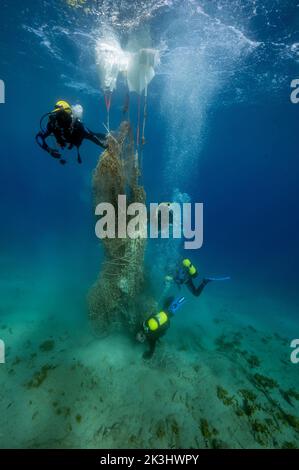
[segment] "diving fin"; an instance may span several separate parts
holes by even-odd
[[[186,301],[185,297],[181,297],[174,299],[168,309],[168,310],[171,314],[175,314],[179,308],[183,306]]]
[[[168,310],[171,305],[173,302],[175,298],[174,296],[170,296],[166,298],[163,304],[163,308],[164,310]]]

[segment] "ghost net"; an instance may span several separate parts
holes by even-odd
[[[145,238],[132,239],[128,238],[104,238],[102,242],[104,249],[104,259],[98,279],[90,290],[88,298],[89,310],[89,317],[98,333],[103,334],[122,329],[134,330],[144,317],[144,312],[153,308],[152,301],[144,292],[144,259],[146,244]],[[109,145],[100,158],[93,175],[93,186],[95,206],[103,202],[112,204],[116,214],[115,226],[118,227],[118,195],[126,195],[128,204],[135,202],[145,204],[146,196],[144,189],[138,182],[140,174],[137,155],[134,151],[134,142],[132,130],[127,122],[123,122],[117,134],[109,137]]]

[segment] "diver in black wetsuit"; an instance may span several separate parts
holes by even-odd
[[[220,277],[213,277],[203,278],[202,282],[196,287],[195,282],[194,284],[194,279],[198,277],[198,272],[196,268],[189,259],[184,259],[181,264],[177,269],[173,277],[171,276],[166,276],[165,281],[174,281],[180,289],[182,285],[186,285],[191,293],[196,297],[199,297],[202,292],[204,288],[209,282],[214,281],[226,281],[230,279],[230,276]]]
[[[136,340],[142,343],[147,342],[149,345],[149,350],[143,354],[143,359],[148,359],[152,357],[158,340],[166,333],[170,325],[170,319],[185,302],[185,298],[183,297],[173,299],[173,297],[166,300],[163,310],[156,314],[148,317],[142,324],[137,333]],[[199,297],[206,285],[212,281],[222,281],[229,280],[231,277],[204,278],[197,288],[194,281],[198,274],[197,270],[189,259],[184,259],[176,271],[174,276],[166,276],[165,280],[168,281],[175,282],[180,287],[185,284],[194,296]]]
[[[212,279],[210,278],[204,278],[197,288],[193,280],[198,276],[197,270],[194,266],[189,259],[184,259],[181,266],[177,270],[172,280],[177,284],[179,288],[185,284],[189,290],[194,296],[199,297],[202,292],[204,288]]]
[[[171,297],[165,301],[163,310],[154,315],[149,316],[142,324],[136,336],[137,341],[141,343],[147,342],[149,346],[149,350],[144,352],[143,357],[145,359],[149,359],[153,356],[157,342],[167,331],[170,326],[170,318],[174,316],[178,309],[185,303],[185,297],[175,298]]]
[[[46,139],[52,135],[54,136],[58,145],[62,148],[68,147],[68,149],[72,149],[75,145],[77,149],[77,157],[78,163],[82,163],[79,149],[84,139],[90,140],[97,145],[107,149],[106,137],[104,134],[94,133],[87,129],[76,115],[74,115],[73,109],[66,101],[58,101],[53,112],[47,114],[41,119],[41,123],[45,116],[49,116],[46,129],[42,129],[36,136],[36,141],[41,148],[49,153],[54,158],[58,159],[61,164],[65,164],[66,160],[62,159],[59,151],[48,146]]]

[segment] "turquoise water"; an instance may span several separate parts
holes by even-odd
[[[296,77],[298,66],[298,12],[293,2],[239,1],[134,2],[86,1],[76,9],[62,1],[27,2],[24,8],[16,1],[2,1],[0,44],[1,77],[6,84],[6,103],[0,105],[1,197],[0,337],[6,344],[6,363],[0,365],[0,448],[262,448],[299,447],[298,366],[290,362],[290,343],[298,331],[298,214],[297,107],[290,102],[290,81]],[[131,41],[160,50],[161,62],[149,87],[149,104],[142,180],[149,202],[170,201],[175,190],[188,194],[192,202],[204,202],[204,246],[196,252],[184,252],[180,243],[147,241],[145,270],[152,294],[160,309],[166,296],[182,293],[188,298],[149,362],[142,359],[144,346],[136,343],[133,334],[120,332],[100,338],[88,320],[87,293],[101,270],[103,250],[94,232],[92,174],[100,156],[98,147],[85,142],[81,150],[83,165],[77,165],[75,153],[70,152],[63,168],[34,144],[40,116],[52,108],[59,97],[84,106],[84,122],[93,130],[103,132],[106,112],[94,56],[95,39],[114,33],[123,47]],[[164,286],[168,266],[186,256],[192,258],[202,276],[231,275],[230,282],[209,284],[199,299],[193,298],[188,291]],[[127,88],[121,80],[112,98],[111,129],[119,128]],[[132,93],[130,107],[132,122],[136,129],[137,96]]]

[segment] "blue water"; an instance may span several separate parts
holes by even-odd
[[[3,2],[2,6],[1,51],[1,78],[6,82],[6,104],[1,106],[1,209],[2,219],[1,244],[6,258],[17,257],[19,264],[24,253],[30,259],[29,270],[37,251],[45,253],[51,244],[64,257],[79,245],[91,255],[94,251],[93,219],[90,204],[90,176],[98,155],[98,148],[86,142],[83,148],[84,166],[79,168],[74,161],[62,169],[35,145],[34,137],[39,128],[40,116],[52,108],[55,101],[62,97],[72,102],[80,102],[85,110],[84,120],[91,129],[104,130],[105,109],[93,58],[93,42],[109,26],[124,44],[131,35],[141,35],[143,30],[150,31],[153,46],[162,49],[161,65],[150,89],[150,102],[147,132],[148,145],[144,156],[144,182],[150,201],[170,199],[172,187],[177,187],[205,205],[205,240],[201,255],[221,259],[227,259],[229,272],[241,271],[253,281],[266,282],[269,289],[284,288],[296,295],[298,256],[297,239],[298,213],[296,209],[298,172],[296,132],[297,126],[297,107],[290,102],[290,82],[297,73],[296,24],[297,8],[290,2],[187,2],[182,6],[177,3],[172,7],[146,2],[135,11],[135,16],[127,23],[125,9],[106,1],[99,9],[99,13],[84,14],[82,8],[72,9],[63,2],[27,2],[26,7],[20,7],[18,2]],[[118,126],[123,102],[123,84],[113,98],[112,125]],[[89,256],[89,272],[84,272],[83,278],[91,276],[93,256]],[[143,8],[153,15],[145,21],[142,16]],[[174,163],[181,171],[179,177],[172,167]],[[119,19],[112,18],[113,7]],[[90,1],[88,6],[94,8],[96,2]]]
[[[91,176],[99,156],[99,148],[85,141],[81,150],[83,165],[77,165],[75,152],[69,152],[67,165],[62,167],[34,143],[41,116],[52,109],[58,98],[83,105],[85,124],[94,131],[103,132],[106,113],[103,94],[95,65],[94,48],[96,39],[112,33],[124,47],[131,38],[160,50],[161,63],[149,88],[149,105],[142,179],[149,202],[171,201],[174,189],[189,195],[192,202],[204,202],[204,245],[200,250],[181,254],[192,258],[203,275],[232,277],[229,286],[213,287],[213,294],[237,301],[241,293],[250,307],[248,314],[271,322],[272,311],[261,307],[259,295],[269,299],[269,305],[278,305],[275,314],[284,323],[297,322],[299,300],[298,287],[299,250],[298,245],[299,218],[297,205],[299,196],[298,125],[299,106],[290,102],[291,80],[298,77],[299,50],[298,7],[294,1],[262,0],[208,0],[120,2],[87,0],[75,9],[62,0],[26,1],[24,5],[16,0],[3,0],[1,4],[0,57],[0,77],[6,84],[6,103],[0,105],[0,188],[1,234],[0,287],[4,300],[0,315],[16,308],[40,309],[40,316],[56,312],[59,316],[84,322],[87,316],[86,293],[99,273],[101,250],[95,236]],[[121,120],[126,89],[121,80],[112,100],[111,128],[117,128]],[[133,123],[136,117],[137,96],[132,93],[131,102]],[[20,281],[24,292],[17,299],[14,283]]]

